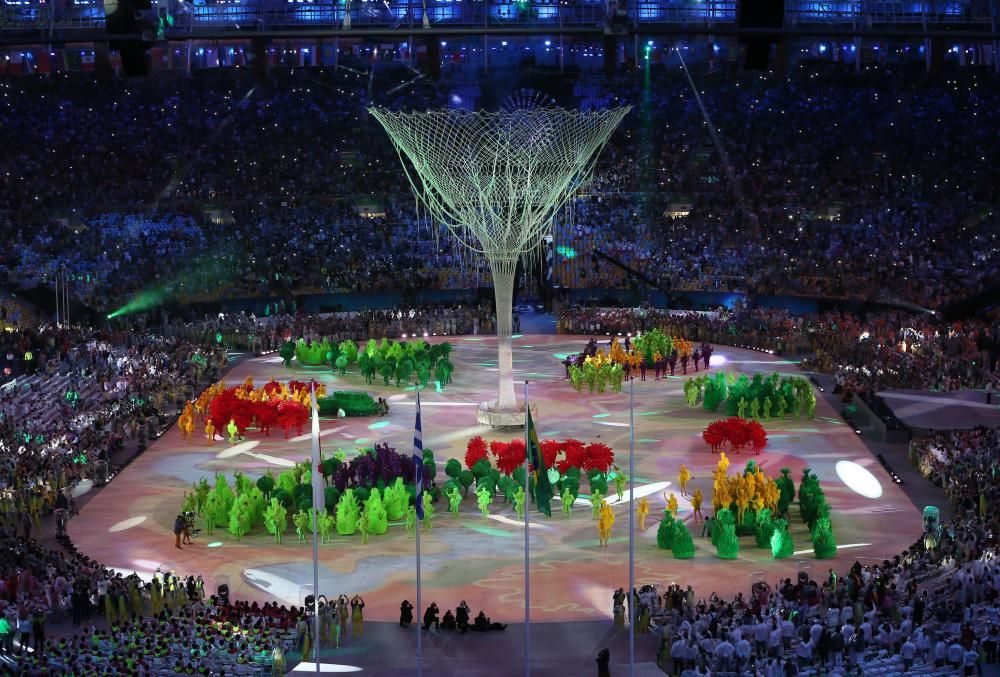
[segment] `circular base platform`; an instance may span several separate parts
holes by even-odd
[[[496,409],[496,400],[481,402],[477,405],[477,423],[481,425],[487,425],[493,428],[523,428],[525,424],[525,413],[523,406],[518,410],[500,410]],[[532,405],[532,415],[537,418],[537,409],[535,405]]]

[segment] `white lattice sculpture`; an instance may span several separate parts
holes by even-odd
[[[523,425],[523,414],[514,395],[512,364],[512,299],[518,258],[539,246],[555,215],[590,173],[601,150],[631,107],[586,112],[546,107],[491,111],[447,110],[406,113],[377,108],[368,109],[390,135],[416,197],[436,221],[445,224],[464,246],[485,256],[491,268],[496,299],[499,385],[496,400],[480,404],[480,422],[496,425]]]

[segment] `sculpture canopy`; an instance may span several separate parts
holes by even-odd
[[[466,248],[485,256],[491,266],[496,300],[499,380],[497,399],[480,405],[481,418],[490,412],[516,414],[520,411],[513,390],[511,339],[514,276],[518,258],[538,247],[551,226],[553,217],[590,175],[600,151],[631,107],[582,112],[553,107],[519,108],[488,112],[459,109],[418,112],[400,112],[379,108],[368,109],[390,136],[415,195],[437,222],[444,224]]]

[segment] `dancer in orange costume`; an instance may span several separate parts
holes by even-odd
[[[215,427],[211,419],[207,419],[206,424],[204,428],[209,445],[214,445]]]

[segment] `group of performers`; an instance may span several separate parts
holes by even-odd
[[[590,497],[592,519],[597,522],[600,547],[608,547],[615,518],[612,508],[600,491],[594,491]],[[692,477],[690,470],[682,464],[677,477],[682,496],[688,499],[691,505],[693,522],[705,521],[701,510],[704,497],[700,488],[696,488],[689,495],[687,486]],[[647,497],[643,496],[636,501],[636,512],[640,531],[645,531],[647,518],[650,512],[650,503]],[[678,500],[674,493],[663,492],[665,504],[664,512],[675,518],[680,508]],[[624,499],[624,487],[629,482],[627,478],[616,466],[614,476],[618,504]],[[562,497],[564,514],[571,514],[572,495],[565,491]]]
[[[192,401],[187,402],[178,420],[178,425],[185,440],[192,441],[196,422],[204,420],[204,432],[209,445],[215,444],[217,434],[227,434],[231,445],[241,440],[247,427],[254,424],[265,436],[269,436],[270,428],[275,425],[284,429],[287,437],[290,430],[297,429],[300,434],[311,407],[312,390],[307,383],[293,381],[285,384],[273,380],[256,389],[252,377],[248,376],[243,384],[234,388],[227,387],[224,380],[213,384]],[[316,399],[326,397],[326,387],[321,384],[316,384]]]
[[[687,375],[689,362],[693,365],[695,372],[699,372],[699,364],[708,370],[711,356],[715,350],[709,343],[702,343],[700,347],[695,347],[692,342],[679,338],[672,338],[673,348],[669,354],[663,355],[659,352],[654,353],[652,363],[647,360],[645,355],[632,349],[630,337],[626,336],[622,345],[615,336],[609,340],[607,352],[600,348],[596,339],[591,338],[581,353],[568,356],[563,362],[566,372],[566,379],[570,378],[569,367],[574,366],[581,369],[588,362],[596,362],[598,366],[605,361],[611,361],[622,365],[626,380],[636,377],[645,382],[647,370],[653,369],[655,379],[675,375],[679,364],[683,375]]]

